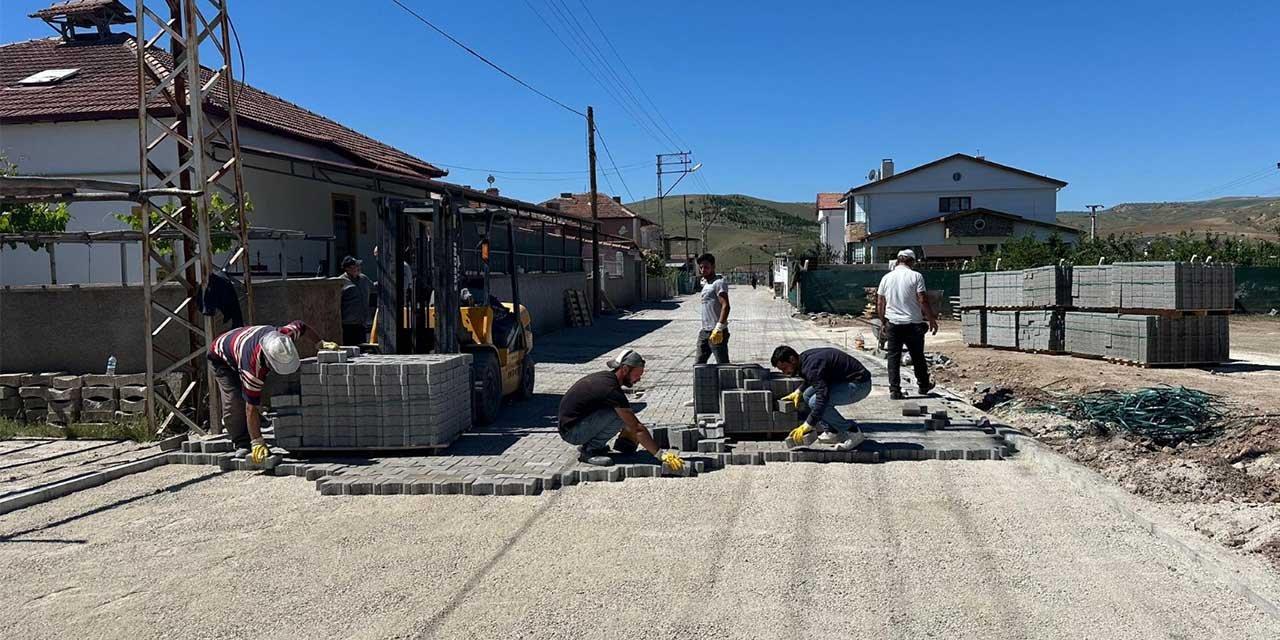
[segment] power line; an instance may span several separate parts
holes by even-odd
[[[516,170],[502,170],[461,166],[433,162],[432,164],[436,166],[452,169],[499,174],[522,175],[584,175],[590,172],[586,169],[576,170],[538,171]],[[623,165],[616,168],[621,170],[635,169],[649,166],[649,162],[641,162],[627,165]]]
[[[411,9],[398,0],[390,1],[432,29],[472,55],[517,83],[549,101],[572,113],[585,118],[586,114],[573,108],[541,91],[517,77],[468,46],[464,44]]]
[[[1280,168],[1280,166],[1274,165],[1269,165],[1268,167],[1234,179],[1221,184],[1217,186],[1201,190],[1185,197],[1184,200],[1193,200],[1199,197],[1212,195],[1228,189],[1238,188],[1265,178],[1274,171]]]
[[[601,143],[611,164],[627,192],[629,201],[635,202],[635,199],[622,175],[622,173],[618,171],[617,166],[606,142],[597,125],[595,132]]]

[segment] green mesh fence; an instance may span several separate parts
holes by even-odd
[[[1237,309],[1242,307],[1245,312],[1252,313],[1266,313],[1272,309],[1280,309],[1280,268],[1274,267],[1236,267],[1235,272]]]

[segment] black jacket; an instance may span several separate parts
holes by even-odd
[[[837,349],[828,347],[807,350],[799,354],[800,374],[804,379],[806,387],[813,387],[815,391],[807,422],[815,427],[829,406],[829,388],[830,384],[849,383],[857,383],[870,380],[870,373],[857,359]]]

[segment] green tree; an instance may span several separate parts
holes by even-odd
[[[211,195],[209,208],[210,232],[236,232],[238,228],[238,220],[234,205],[216,192]],[[116,219],[129,225],[134,230],[139,232],[142,228],[141,217],[136,213],[132,212],[127,214],[118,213],[112,214]],[[222,253],[228,251],[237,240],[232,236],[212,238],[212,246],[214,253]],[[173,251],[173,240],[158,240],[156,244],[157,250],[163,255],[170,255]],[[246,224],[249,224],[249,217],[253,210],[253,203],[246,192],[244,202]],[[169,217],[175,217],[178,205],[171,202],[160,207]],[[151,216],[151,226],[158,226],[162,221],[161,213],[152,211]]]
[[[64,232],[71,218],[67,203],[50,204],[38,203],[0,204],[0,233],[53,232]],[[19,176],[18,166],[10,162],[0,154],[0,176]],[[34,250],[42,248],[42,244],[34,242],[25,243]],[[8,244],[12,249],[18,245],[12,242]]]

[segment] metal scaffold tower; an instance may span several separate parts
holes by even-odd
[[[212,230],[231,226],[238,241],[231,249],[225,266],[241,273],[247,297],[247,320],[252,323],[253,301],[241,159],[237,119],[237,92],[232,70],[231,29],[226,0],[136,0],[136,46],[138,58],[139,185],[145,194],[149,187],[177,190],[178,196],[144,196],[138,209],[143,231],[142,270],[146,327],[147,413],[149,426],[156,432],[189,429],[200,432],[217,430],[216,394],[210,392],[206,353],[214,337],[211,319],[198,311],[197,299],[215,268]],[[218,207],[228,220],[210,220],[214,196],[227,205]],[[182,293],[176,297],[167,292],[180,284]]]

